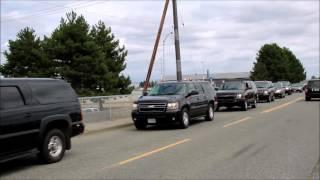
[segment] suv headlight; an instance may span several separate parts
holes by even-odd
[[[170,110],[177,110],[179,107],[179,103],[177,102],[173,102],[175,103],[168,103],[167,105],[167,109]]]
[[[282,91],[279,89],[274,92],[279,93]]]
[[[237,99],[241,99],[242,98],[242,94],[237,94],[236,97]]]
[[[267,95],[268,95],[268,91],[264,91],[264,94]]]
[[[134,109],[132,110],[137,110],[138,108],[138,104],[137,103],[133,103],[132,107]]]

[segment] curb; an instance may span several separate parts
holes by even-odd
[[[94,130],[89,130],[84,132],[83,135],[89,135],[91,134],[100,132],[108,130],[112,130],[119,129],[132,126],[134,124],[131,122],[126,122],[128,123],[124,123],[116,125],[115,125],[108,127],[103,128]]]

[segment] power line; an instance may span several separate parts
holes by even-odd
[[[105,3],[105,1],[90,1],[92,2],[80,3],[76,3],[70,4],[67,6],[62,7],[60,6],[56,6],[52,8],[48,8],[43,10],[41,10],[36,13],[30,14],[20,17],[15,17],[4,19],[1,20],[1,22],[9,21],[23,19],[28,19],[41,16],[45,16],[52,15],[58,13],[62,10],[68,9],[69,8],[74,9],[83,8],[81,7],[86,7],[102,3]]]

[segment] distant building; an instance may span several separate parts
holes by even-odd
[[[250,78],[250,72],[229,72],[225,73],[217,73],[209,74],[209,78],[207,74],[189,74],[183,75],[183,80],[205,80],[209,79],[216,80],[220,80],[237,79],[242,79],[249,80]],[[165,80],[176,80],[176,75],[169,75],[165,77]]]
[[[250,72],[227,72],[225,73],[213,73],[208,75],[206,74],[187,74],[183,75],[183,80],[211,80],[215,82],[216,86],[220,86],[224,81],[232,80],[233,79],[237,79],[250,80]],[[176,80],[176,75],[169,75],[165,77],[165,80],[169,81]]]

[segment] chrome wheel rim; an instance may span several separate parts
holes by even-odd
[[[57,158],[61,153],[63,148],[62,145],[62,141],[60,137],[58,136],[52,136],[49,141],[48,146],[48,151],[50,156],[54,158]]]
[[[187,113],[188,112],[183,112],[183,122],[186,127],[189,123],[189,117]]]
[[[209,111],[209,115],[210,119],[213,119],[214,115],[213,109],[210,105]]]

